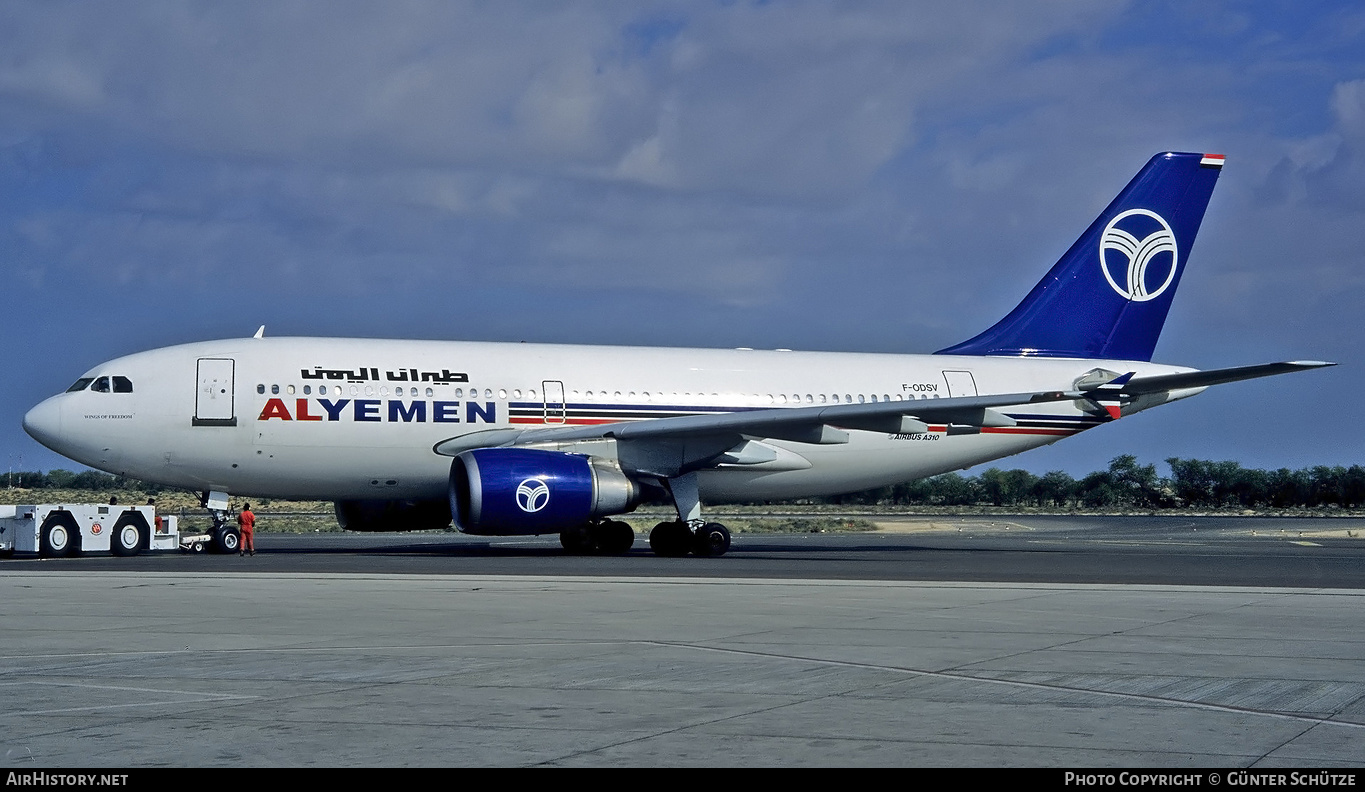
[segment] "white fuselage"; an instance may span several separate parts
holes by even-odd
[[[340,500],[445,498],[451,462],[433,447],[467,433],[509,426],[575,425],[750,409],[1071,389],[1076,380],[1096,368],[1151,377],[1190,369],[1133,361],[979,357],[280,337],[216,341],[171,347],[119,358],[91,369],[83,378],[124,378],[123,391],[86,389],[56,395],[34,408],[24,420],[28,432],[55,451],[92,467],[166,485],[255,496]],[[867,489],[959,469],[1044,445],[1102,422],[1092,405],[1069,401],[1000,410],[1019,424],[955,435],[942,425],[914,435],[851,430],[848,443],[824,445],[768,440],[784,454],[776,463],[726,466],[701,472],[698,485],[706,502],[812,496]],[[1126,406],[1124,414],[1198,392],[1193,388]]]

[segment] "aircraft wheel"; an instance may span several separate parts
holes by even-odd
[[[224,527],[219,529],[215,534],[215,544],[218,552],[225,553],[234,553],[240,551],[241,538],[239,533],[234,529]]]
[[[73,548],[74,534],[68,523],[50,520],[42,527],[40,539],[40,552],[42,556],[53,558],[64,557],[70,554]]]
[[[679,557],[687,555],[691,548],[692,535],[685,523],[677,521],[659,523],[650,533],[650,542],[651,548],[656,555],[663,557]]]
[[[596,544],[600,552],[606,554],[624,554],[633,546],[635,537],[634,532],[630,525],[622,521],[614,521],[610,520],[602,523],[597,530],[599,538]]]
[[[136,556],[140,551],[143,544],[142,532],[140,527],[134,523],[125,523],[117,528],[111,542],[111,551],[118,556]]]
[[[719,523],[707,523],[698,530],[693,538],[695,555],[709,557],[718,557],[725,554],[729,550],[731,543],[731,535],[727,528]]]
[[[581,525],[565,530],[560,533],[561,546],[568,552],[574,554],[582,554],[592,552],[594,548],[594,544],[591,539],[590,525]]]

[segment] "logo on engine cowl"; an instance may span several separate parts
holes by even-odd
[[[520,483],[516,492],[516,500],[519,507],[525,512],[531,513],[538,512],[546,506],[550,497],[550,490],[547,484],[540,479],[528,478]]]
[[[1132,209],[1115,216],[1102,232],[1099,253],[1101,269],[1107,281],[1118,294],[1133,302],[1144,302],[1160,296],[1174,281],[1178,268],[1178,252],[1176,238],[1170,226],[1160,215],[1145,209]]]

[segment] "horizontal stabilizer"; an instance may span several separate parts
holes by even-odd
[[[1323,361],[1291,361],[1273,363],[1130,379],[1122,389],[1124,395],[1137,395],[1191,388],[1196,388],[1293,372],[1332,366],[1337,364]]]

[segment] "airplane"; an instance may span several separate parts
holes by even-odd
[[[85,465],[129,477],[202,492],[223,548],[236,549],[235,533],[222,518],[230,496],[333,500],[340,527],[357,532],[449,528],[476,535],[557,534],[570,552],[624,553],[634,542],[633,528],[617,518],[649,500],[671,501],[678,517],[654,526],[648,543],[660,556],[722,556],[731,546],[730,530],[703,517],[703,504],[821,496],[875,488],[965,468],[1042,446],[1153,407],[1193,396],[1212,385],[1332,365],[1321,361],[1293,361],[1201,371],[1150,361],[1224,160],[1221,155],[1166,152],[1153,157],[1011,312],[983,333],[930,355],[916,355],[358,339],[264,337],[191,343],[131,355],[94,366],[66,390],[29,410],[23,428],[45,446]]]

